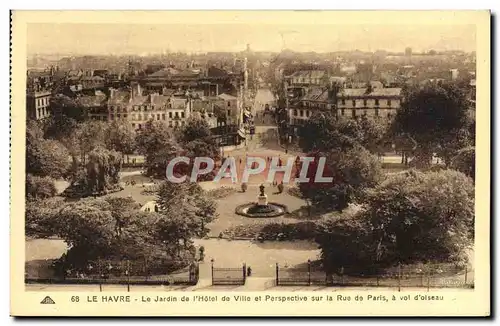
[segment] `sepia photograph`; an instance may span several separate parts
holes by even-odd
[[[191,302],[223,304],[225,294],[234,302],[255,300],[250,295],[262,295],[262,304],[310,301],[354,301],[359,293],[362,301],[390,303],[407,295],[413,303],[450,302],[449,294],[474,295],[481,277],[489,281],[489,258],[474,246],[480,237],[489,248],[489,79],[482,85],[479,78],[489,78],[489,57],[478,55],[478,25],[482,19],[489,24],[489,12],[468,12],[470,19],[438,19],[439,11],[423,22],[384,19],[381,13],[367,13],[370,18],[348,21],[329,21],[318,12],[266,12],[267,17],[289,17],[269,23],[255,19],[260,12],[219,12],[225,19],[210,19],[217,12],[159,12],[140,21],[116,19],[90,21],[65,19],[25,20],[21,47],[17,79],[25,91],[17,95],[21,105],[11,107],[13,133],[20,137],[17,186],[20,206],[13,206],[11,219],[23,220],[12,228],[25,247],[11,259],[23,262],[15,277],[23,281],[21,291],[35,295],[41,306],[60,303],[52,293],[67,293],[65,303],[79,304],[81,300],[104,303],[149,302],[180,302],[174,293],[191,295]],[[476,105],[478,83],[485,90],[482,105]],[[478,72],[478,62],[486,62],[488,76]],[[476,146],[487,151],[476,164]],[[487,215],[476,215],[478,204]],[[31,12],[14,12],[14,19]],[[481,193],[477,188],[481,166]],[[484,123],[481,131],[475,119]]]

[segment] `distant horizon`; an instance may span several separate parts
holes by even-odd
[[[219,24],[96,24],[64,23],[60,24],[38,23],[28,25],[27,57],[38,55],[68,55],[72,56],[93,55],[160,55],[168,51],[172,53],[181,52],[191,54],[213,52],[239,53],[245,50],[248,43],[253,51],[279,53],[284,49],[303,53],[308,52],[325,53],[357,51],[374,52],[379,50],[396,53],[404,52],[407,47],[412,48],[413,52],[419,53],[431,51],[458,51],[471,52],[476,50],[476,31],[474,25],[318,25]]]
[[[240,51],[217,51],[195,52],[172,51],[164,53],[160,52],[140,53],[142,54],[134,53],[122,53],[118,54],[94,53],[90,52],[86,53],[66,53],[44,52],[32,53],[28,54],[28,59],[37,56],[47,56],[72,57],[95,56],[114,56],[118,57],[129,56],[147,57],[164,55],[175,54],[198,55],[205,55],[213,53],[235,54],[244,52],[244,50]],[[331,51],[325,52],[310,50],[308,51],[304,50],[302,51],[290,49],[285,49],[280,51],[251,51],[258,54],[265,53],[274,54],[276,55],[285,51],[290,51],[294,53],[306,54],[307,53],[315,53],[320,55],[334,53],[340,53],[359,52],[369,54],[373,54],[377,52],[385,52],[389,54],[404,54],[404,49],[400,51],[392,51],[383,49],[379,49],[371,51],[358,49]],[[432,50],[439,54],[450,52],[462,52],[470,55],[475,50],[469,51],[460,49],[446,50],[437,50],[431,49],[426,51],[416,51],[412,50],[412,55],[420,55],[427,54]]]

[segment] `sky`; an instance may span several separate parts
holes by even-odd
[[[278,52],[285,48],[300,52],[309,51],[323,52],[357,50],[367,51],[384,50],[398,52],[403,52],[406,47],[411,47],[414,52],[433,50],[455,50],[474,51],[476,47],[475,25],[383,25],[379,24],[365,25],[353,24],[349,25],[321,24],[230,24],[123,24],[65,23],[33,23],[28,25],[27,37],[28,55],[41,54],[72,54],[76,55],[91,54],[133,54],[142,55],[172,51],[195,52],[226,51],[234,52],[244,50],[248,43],[253,51],[265,51]]]

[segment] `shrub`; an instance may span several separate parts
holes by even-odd
[[[225,231],[225,233],[233,237],[253,238],[257,238],[260,240],[267,240],[271,241],[280,240],[302,240],[315,239],[317,227],[315,222],[306,221],[308,222],[288,223],[280,223],[258,224],[236,226]]]

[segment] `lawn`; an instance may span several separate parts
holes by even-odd
[[[122,190],[108,195],[110,197],[130,197],[134,199],[134,200],[142,205],[146,204],[148,202],[156,199],[156,195],[148,195],[142,194],[142,191],[147,188],[141,184],[137,184],[133,186],[132,185],[124,186],[126,187]]]

